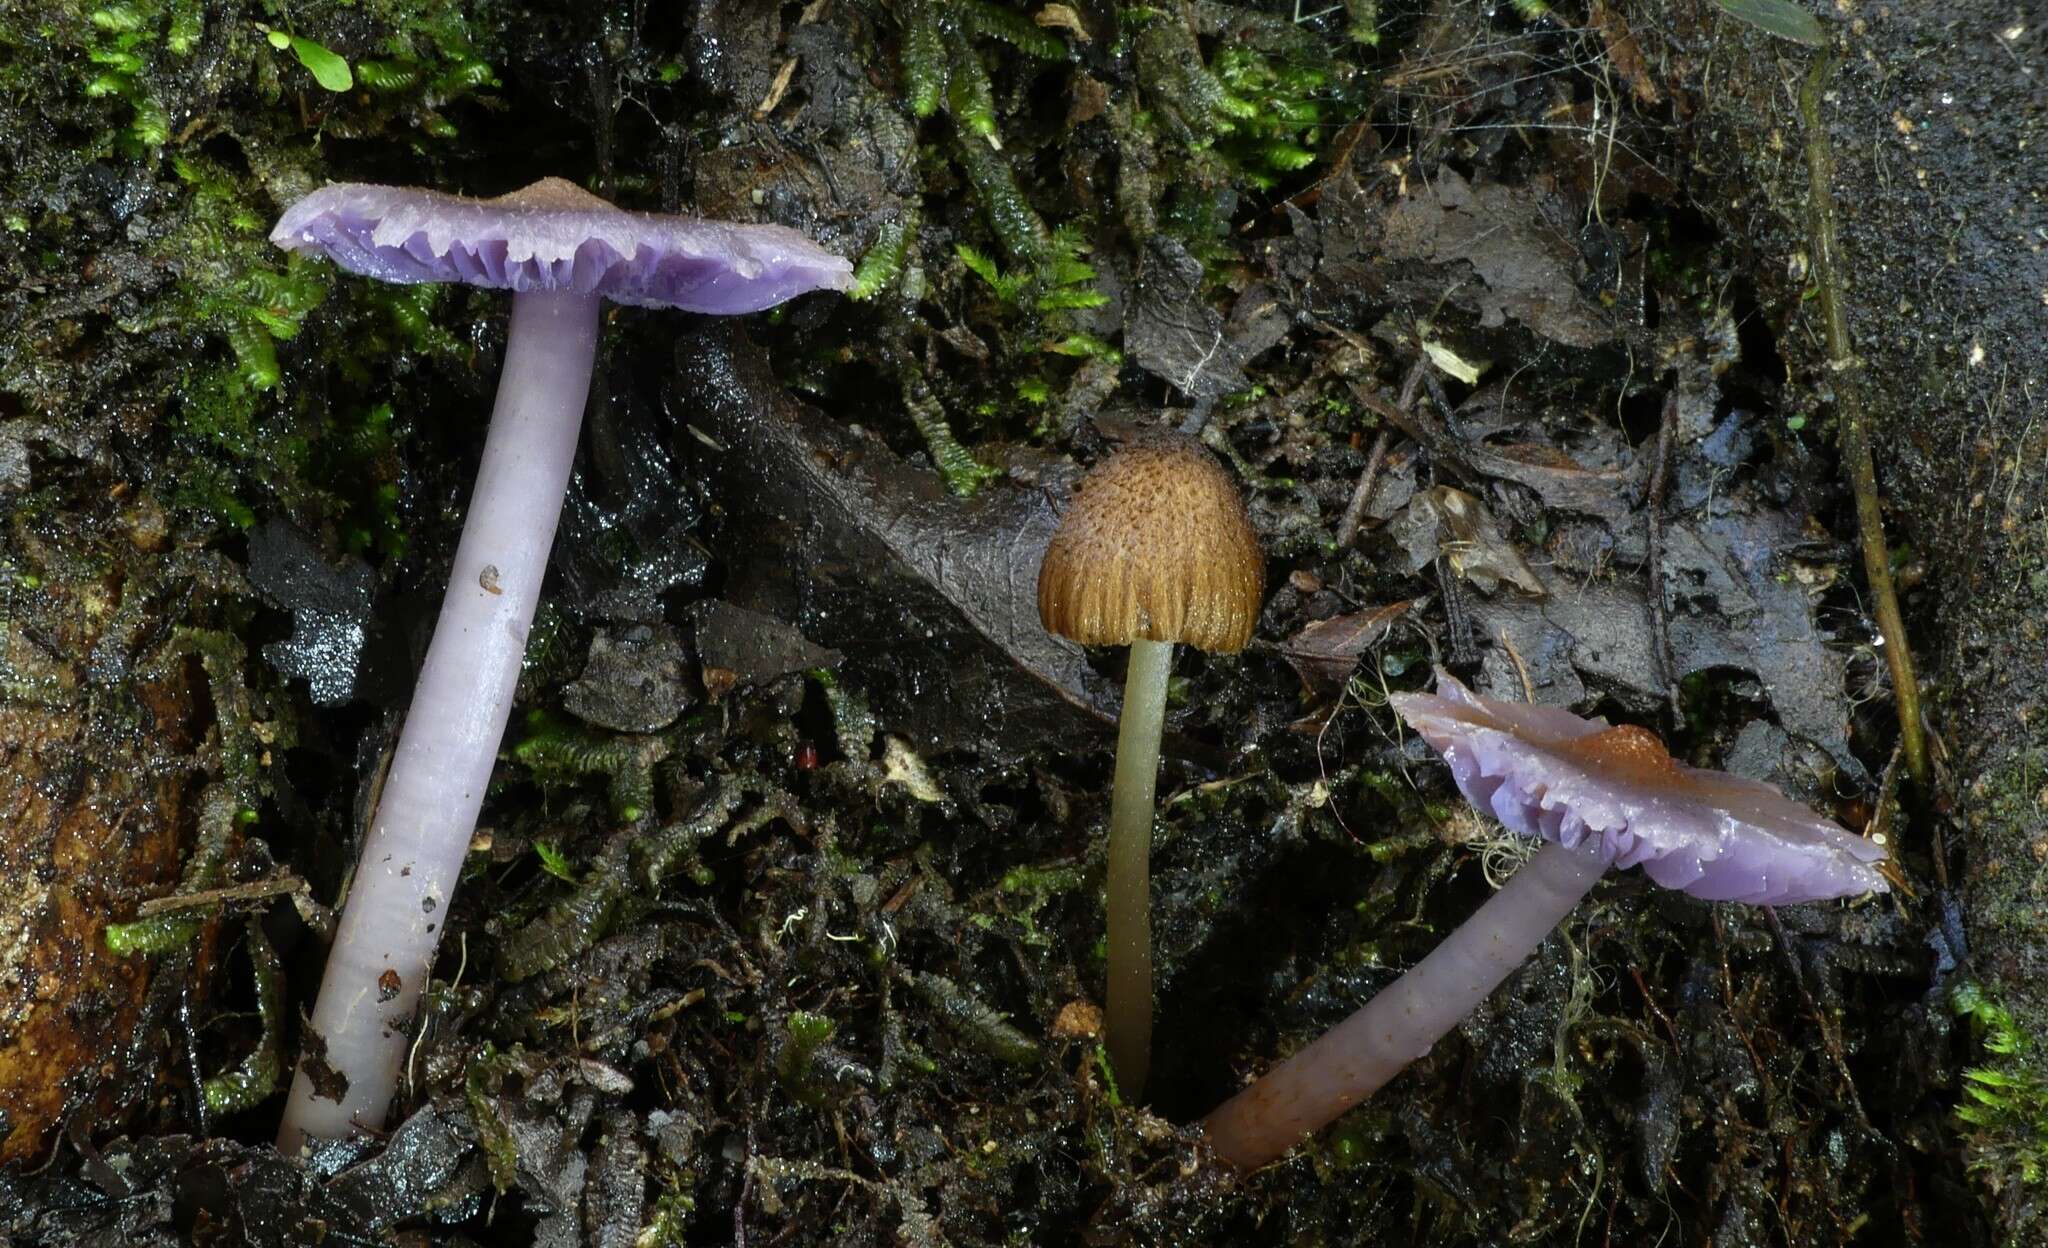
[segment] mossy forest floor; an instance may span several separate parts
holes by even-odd
[[[1967,942],[1921,802],[1896,761],[1897,721],[1863,578],[1804,252],[1755,242],[1727,208],[1738,148],[1805,167],[1795,92],[1815,52],[1697,1],[1068,4],[967,0],[563,4],[59,0],[0,13],[0,743],[13,828],[0,950],[63,950],[5,983],[62,1037],[25,1046],[23,1017],[5,1017],[0,1237],[19,1244],[103,1243],[1888,1245],[1993,1243],[1992,1207],[2039,1178],[2043,1094],[1997,1001],[1962,990]],[[342,885],[452,553],[503,346],[507,302],[492,291],[383,287],[273,250],[264,236],[282,206],[325,180],[397,182],[492,195],[553,174],[636,208],[788,223],[859,263],[855,297],[810,296],[737,328],[636,309],[609,312],[581,459],[515,711],[389,1140],[296,1164],[268,1146],[322,954],[317,924]],[[1196,1163],[1189,1123],[1409,966],[1480,901],[1517,855],[1384,706],[1441,662],[1482,687],[1658,728],[1682,757],[1769,779],[1898,850],[1892,895],[1768,914],[1611,879],[1490,1003],[1390,1088],[1276,1167],[1238,1181]],[[1134,432],[1191,431],[1242,479],[1269,563],[1265,612],[1244,655],[1178,661],[1154,862],[1160,988],[1154,1088],[1134,1106],[1108,1081],[1090,1016],[1101,995],[1101,843],[1120,658],[1048,643],[1030,595],[1037,548],[1079,469]],[[1732,123],[1720,83],[1762,78],[1786,89]],[[1935,628],[1910,548],[1896,559],[1911,627]],[[214,890],[214,903],[136,918],[146,898]],[[1803,238],[1803,206],[1788,201],[1768,237]],[[1854,49],[1857,32],[1829,11],[1820,37]]]

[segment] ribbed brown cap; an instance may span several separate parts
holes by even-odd
[[[1043,558],[1037,587],[1041,618],[1048,630],[1087,645],[1127,645],[1138,638],[1188,644],[1213,652],[1237,652],[1249,641],[1261,605],[1263,558],[1234,481],[1209,453],[1192,441],[1176,439],[1131,446],[1101,463],[1083,479]]]

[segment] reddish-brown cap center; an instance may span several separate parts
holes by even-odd
[[[1577,738],[1565,746],[1561,752],[1584,761],[1588,766],[1635,783],[1670,785],[1683,783],[1677,765],[1656,733],[1637,725],[1621,725]]]

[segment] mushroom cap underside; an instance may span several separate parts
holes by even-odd
[[[1459,788],[1472,804],[1519,834],[1575,846],[1594,837],[1618,868],[1639,865],[1657,883],[1709,900],[1783,904],[1887,891],[1877,865],[1887,856],[1883,845],[1847,831],[1764,783],[1677,763],[1649,731],[1580,717],[1562,708],[1498,702],[1475,694],[1440,670],[1437,694],[1395,694],[1394,708],[1445,759]]]
[[[560,178],[548,178],[500,197],[476,199],[432,191],[353,183],[330,184],[292,204],[272,231],[271,241],[284,249],[324,255],[350,272],[394,283],[460,282],[490,288],[596,294],[620,303],[719,314],[758,312],[814,289],[846,290],[852,282],[852,265],[794,230],[773,224],[736,224],[622,210]]]
[[[1084,477],[1043,558],[1037,586],[1042,621],[1050,631],[1087,645],[1127,645],[1139,639],[1189,644],[1211,652],[1237,652],[1249,641],[1259,611],[1263,585],[1263,557],[1234,480],[1208,452],[1185,438],[1135,444],[1109,458]]]

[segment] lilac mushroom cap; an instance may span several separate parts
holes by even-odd
[[[561,178],[550,178],[488,200],[433,191],[353,183],[331,184],[298,201],[281,217],[270,238],[280,248],[324,255],[350,272],[397,284],[455,282],[519,292],[558,291],[598,295],[618,303],[718,314],[748,313],[768,309],[808,290],[845,290],[852,284],[852,265],[793,230],[773,224],[733,224],[623,210]]]
[[[1847,831],[1763,783],[1678,763],[1649,730],[1584,718],[1558,707],[1500,702],[1477,695],[1440,669],[1435,694],[1395,694],[1392,706],[1444,759],[1466,799],[1518,834],[1575,848],[1591,837],[1616,867],[1640,866],[1655,883],[1707,900],[1783,905],[1887,890],[1877,866],[1887,855],[1882,845]]]

